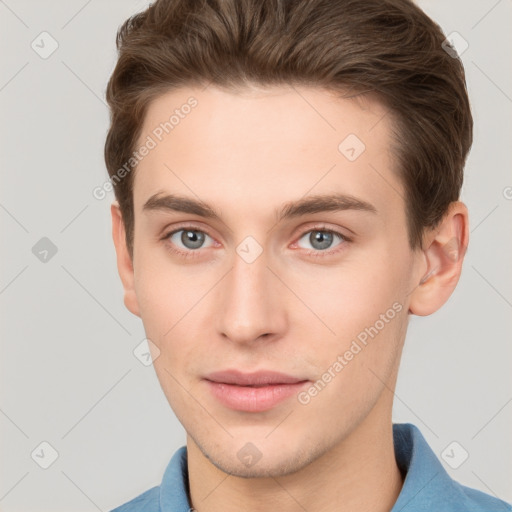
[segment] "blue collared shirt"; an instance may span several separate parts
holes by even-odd
[[[450,477],[416,426],[408,423],[393,425],[393,432],[396,461],[405,478],[403,486],[391,512],[512,512],[512,506],[504,501],[477,490],[461,485]],[[166,469],[160,486],[155,486],[132,500],[110,512],[189,512],[191,507],[188,497],[188,484],[187,451],[185,445],[176,451]]]

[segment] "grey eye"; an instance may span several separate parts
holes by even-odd
[[[303,235],[299,241],[306,238],[308,243],[310,243],[313,249],[321,251],[330,248],[335,238],[336,237],[340,239],[340,244],[343,239],[341,235],[331,232],[323,230],[311,230]],[[305,248],[309,249],[308,247]]]
[[[176,231],[170,235],[169,239],[171,242],[179,247],[193,250],[202,248],[205,241],[206,237],[210,238],[208,235],[198,230],[184,228]]]

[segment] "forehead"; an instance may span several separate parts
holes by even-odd
[[[343,98],[333,92],[311,87],[279,86],[229,91],[210,86],[204,89],[177,89],[160,96],[149,105],[138,142],[139,147],[150,141],[152,148],[137,166],[134,183],[135,208],[140,209],[149,196],[162,191],[201,196],[207,194],[210,199],[228,208],[228,200],[247,201],[245,206],[272,207],[286,200],[295,199],[309,193],[340,192],[357,196],[374,197],[379,202],[401,202],[392,195],[401,189],[390,150],[392,141],[391,117],[385,107],[375,100],[367,97]]]

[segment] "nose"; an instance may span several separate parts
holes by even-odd
[[[283,300],[283,285],[272,270],[267,267],[268,263],[265,252],[250,263],[244,260],[236,251],[233,256],[233,264],[231,269],[222,281],[221,285],[217,291],[217,318],[218,332],[224,337],[235,343],[249,345],[256,341],[261,342],[264,338],[267,342],[279,338],[285,331],[288,321],[285,302]]]

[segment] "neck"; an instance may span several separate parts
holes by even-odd
[[[189,481],[191,505],[198,512],[233,512],[243,510],[254,512],[273,510],[288,512],[303,510],[319,512],[361,512],[369,510],[376,512],[389,512],[398,498],[403,482],[401,474],[395,460],[391,416],[379,414],[381,421],[375,421],[380,412],[374,409],[350,434],[328,452],[297,472],[282,477],[242,478],[227,474],[215,467],[202,453],[194,442],[188,436],[187,441]]]

